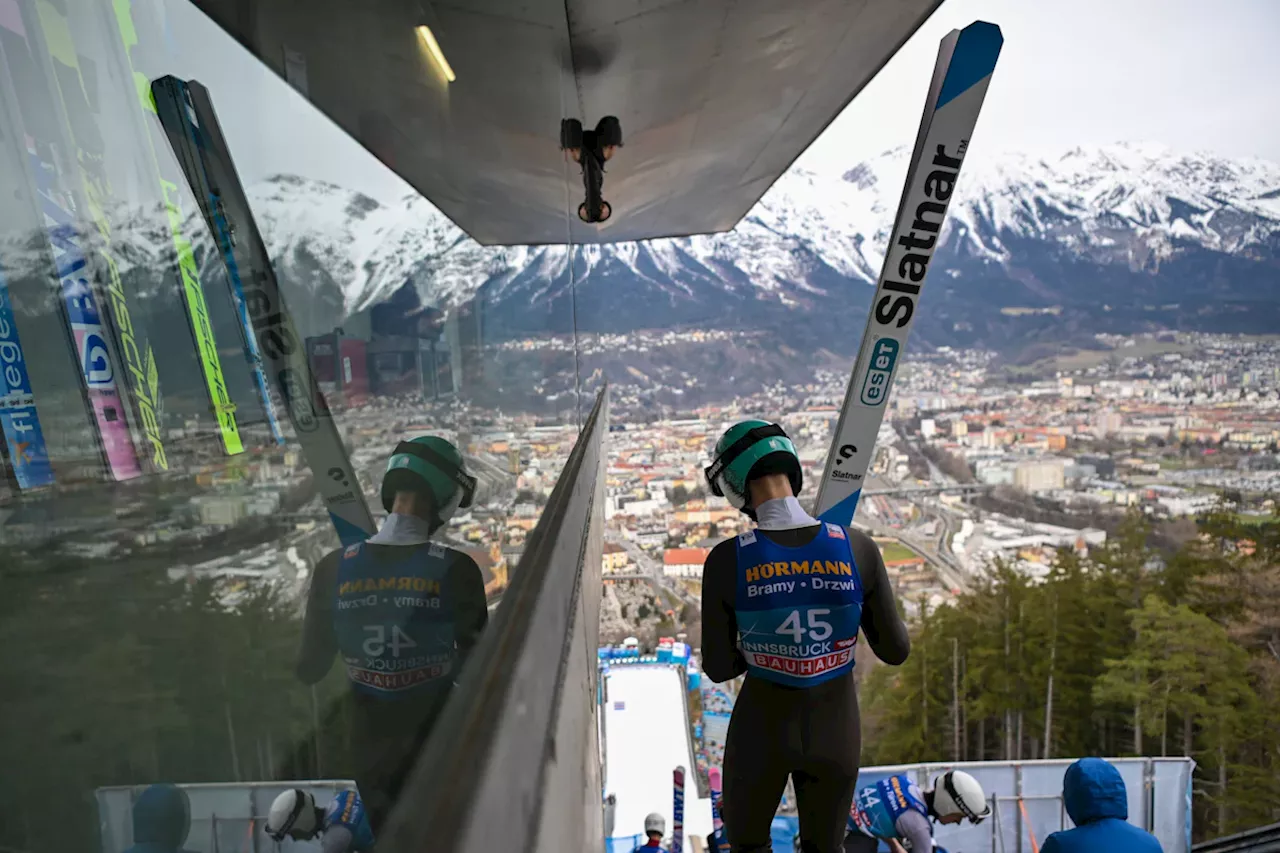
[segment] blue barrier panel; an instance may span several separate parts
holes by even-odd
[[[606,840],[606,853],[632,853],[636,847],[642,846],[646,841],[645,836],[637,834],[630,836],[616,836]]]

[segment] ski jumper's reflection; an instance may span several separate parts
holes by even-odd
[[[351,776],[356,782],[376,834],[382,827],[466,659],[488,620],[482,571],[470,556],[435,540],[455,510],[470,505],[476,482],[464,470],[462,456],[451,443],[433,435],[399,443],[392,455],[382,487],[383,505],[390,513],[377,534],[365,542],[334,551],[318,562],[309,592],[297,673],[302,682],[314,685],[327,675],[336,656],[342,657],[350,690],[341,712],[329,714],[325,728],[340,727],[344,758],[318,769],[326,775]]]

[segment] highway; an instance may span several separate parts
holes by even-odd
[[[924,517],[934,519],[939,530],[927,539],[908,529],[898,529],[884,525],[865,513],[855,518],[855,524],[874,536],[897,539],[920,554],[934,570],[947,589],[967,590],[969,586],[969,573],[949,551],[950,536],[953,531],[952,512],[935,501],[913,501]],[[956,484],[930,462],[930,474],[935,482],[927,486],[900,486],[873,475],[868,477],[864,495],[898,495],[909,496],[952,491],[971,491],[976,489],[970,484]],[[987,488],[979,483],[977,488]]]

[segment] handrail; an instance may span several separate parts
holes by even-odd
[[[1280,850],[1280,823],[1274,823],[1199,843],[1192,846],[1193,853],[1275,853]]]
[[[530,850],[538,832],[544,796],[543,773],[556,757],[556,716],[567,685],[563,682],[582,585],[588,526],[600,507],[594,505],[602,471],[602,438],[607,422],[607,387],[600,392],[507,588],[503,603],[475,649],[402,791],[378,844],[381,851],[450,851],[468,849],[497,849],[517,838]],[[589,627],[594,671],[595,625]],[[595,703],[594,680],[589,698],[590,705]],[[599,809],[599,791],[594,791],[595,809]]]

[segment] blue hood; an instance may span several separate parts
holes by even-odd
[[[182,789],[170,784],[157,784],[148,787],[139,795],[132,808],[134,846],[146,846],[156,849],[179,850],[187,838],[190,828],[190,807],[188,797]]]
[[[1127,820],[1127,800],[1125,784],[1118,770],[1105,760],[1097,758],[1083,758],[1070,765],[1064,776],[1063,789],[1066,809],[1073,822],[1079,826],[1107,818]]]

